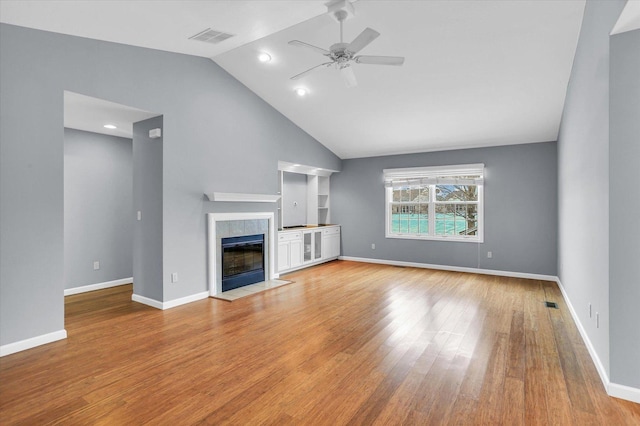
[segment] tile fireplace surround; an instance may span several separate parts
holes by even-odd
[[[209,295],[214,296],[222,293],[221,250],[221,242],[222,238],[259,234],[265,234],[264,252],[265,260],[265,280],[272,280],[277,278],[275,267],[275,243],[274,212],[260,212],[258,213],[208,213],[208,277]]]

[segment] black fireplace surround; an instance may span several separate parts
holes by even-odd
[[[222,264],[222,292],[263,281],[265,280],[264,259],[264,234],[222,238],[221,242]]]

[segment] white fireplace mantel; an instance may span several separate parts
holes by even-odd
[[[208,277],[209,295],[212,296],[222,293],[222,285],[217,278],[217,258],[219,249],[217,242],[217,231],[216,222],[229,221],[236,221],[262,219],[267,219],[268,223],[267,248],[265,252],[267,258],[265,264],[265,276],[266,280],[273,280],[279,277],[276,275],[275,262],[276,255],[275,246],[275,240],[276,236],[274,214],[273,212],[242,212],[238,213],[208,213]]]
[[[281,197],[280,195],[262,194],[233,193],[213,192],[211,193],[204,193],[210,201],[237,202],[260,202],[273,203],[278,201]]]

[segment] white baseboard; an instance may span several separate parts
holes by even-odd
[[[365,258],[344,256],[340,256],[339,259],[342,260],[389,265],[421,268],[459,272],[473,273],[480,274],[511,277],[518,278],[533,279],[557,282],[557,276],[537,274],[485,269],[477,268],[442,265],[400,261]]]
[[[185,304],[193,302],[199,300],[205,299],[209,297],[209,291],[199,293],[195,294],[181,298],[165,302],[162,303],[162,309],[168,309]]]
[[[82,286],[66,289],[64,291],[65,296],[83,293],[98,290],[114,287],[127,284],[131,284],[133,281],[133,277],[128,277],[130,278],[125,278],[111,281]]]
[[[157,300],[138,295],[134,293],[133,295],[132,293],[132,301],[133,301],[147,305],[153,307],[157,309],[163,309],[163,302],[157,301]]]
[[[562,284],[557,276],[484,269],[419,263],[354,257],[344,256],[339,256],[340,260],[370,263],[431,269],[492,275],[520,278],[533,279],[556,282],[568,307],[573,319],[588,350],[594,364],[608,395],[614,397],[640,403],[640,389],[614,383],[610,382],[609,377],[596,351],[578,317]]]
[[[610,382],[609,377],[594,347],[589,338],[587,333],[580,320],[559,278],[556,279],[557,284],[568,307],[573,319],[588,350],[594,364],[608,395],[614,397],[640,403],[640,389],[614,383]]]
[[[180,298],[165,302],[162,302],[142,296],[135,294],[132,295],[132,300],[136,302],[141,303],[153,307],[157,309],[164,310],[199,300],[209,297],[209,292],[207,291]]]
[[[16,342],[0,346],[0,357],[1,357],[49,343],[68,338],[65,328],[54,332],[42,335]]]
[[[607,390],[609,395],[613,397],[622,399],[634,402],[640,404],[640,389],[614,383],[610,383]]]
[[[608,393],[610,381],[607,372],[598,355],[592,343],[589,338],[585,328],[583,326],[559,278],[556,278],[556,282],[562,294],[564,300],[568,307],[574,321],[594,363],[600,377]]]

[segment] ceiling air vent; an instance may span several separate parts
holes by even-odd
[[[192,40],[196,40],[213,44],[217,44],[225,40],[234,36],[233,34],[226,33],[208,28],[205,30],[189,38]]]

